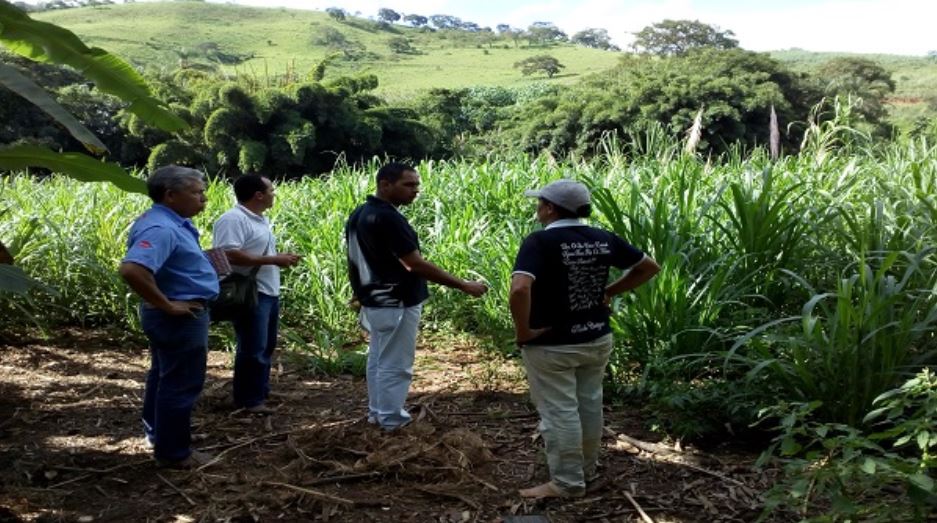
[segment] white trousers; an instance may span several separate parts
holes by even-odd
[[[370,335],[367,364],[368,418],[387,430],[392,430],[410,421],[411,415],[403,408],[412,379],[417,335],[422,306],[420,305],[404,308],[386,308],[362,307],[360,314],[360,324]]]

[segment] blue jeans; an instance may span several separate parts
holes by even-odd
[[[392,430],[409,422],[412,416],[403,408],[413,376],[413,366],[419,322],[422,308],[422,304],[405,308],[384,308],[362,307],[360,314],[360,323],[370,334],[367,364],[368,418],[387,430]]]
[[[154,443],[154,454],[157,459],[169,461],[185,460],[191,452],[191,413],[204,385],[206,373],[209,317],[207,308],[191,316],[171,316],[155,308],[141,307],[141,321],[144,332],[150,341],[151,363],[146,382],[142,417],[147,438]]]
[[[234,401],[237,406],[245,408],[255,407],[265,402],[269,394],[270,388],[269,381],[272,355],[276,346],[278,330],[279,298],[258,293],[258,303],[256,307],[233,322],[237,340],[237,346],[234,369],[233,388]]]

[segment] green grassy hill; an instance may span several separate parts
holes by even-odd
[[[388,30],[379,28],[374,21],[350,17],[344,22],[335,21],[323,12],[191,2],[139,3],[51,11],[34,14],[35,18],[57,24],[74,31],[88,44],[104,48],[145,69],[175,69],[182,59],[191,63],[221,63],[221,69],[231,73],[262,75],[278,75],[290,71],[302,76],[326,56],[338,50],[324,41],[329,37],[340,40],[354,59],[340,58],[330,67],[328,76],[358,71],[376,74],[380,81],[379,93],[392,96],[405,96],[415,91],[431,87],[462,87],[472,85],[514,86],[539,81],[571,83],[586,75],[606,69],[618,63],[617,53],[564,44],[548,48],[517,46],[510,40],[485,41],[486,36],[462,32],[426,32],[396,24]],[[520,59],[544,53],[555,56],[566,68],[551,80],[541,76],[525,77],[512,65]],[[398,54],[390,51],[388,41],[405,36],[418,54]]]

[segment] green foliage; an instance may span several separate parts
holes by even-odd
[[[347,16],[346,11],[340,8],[336,7],[330,7],[325,9],[325,12],[332,18],[338,21],[343,21]]]
[[[925,369],[898,388],[886,392],[874,400],[877,408],[865,417],[865,423],[874,422],[874,426],[863,430],[851,425],[819,422],[815,418],[820,402],[791,404],[783,403],[762,413],[765,417],[778,420],[778,435],[759,460],[763,463],[782,460],[785,475],[767,494],[767,511],[786,509],[816,521],[853,520],[891,522],[930,520],[937,515],[937,489],[935,485],[937,438],[933,437],[937,410],[937,379],[931,370]]]
[[[688,129],[699,110],[703,109],[700,149],[723,153],[735,144],[747,147],[768,142],[771,105],[775,106],[782,127],[806,117],[809,109],[820,97],[802,77],[788,71],[775,61],[765,55],[739,50],[726,51],[702,49],[674,58],[625,57],[616,69],[557,95],[544,97],[518,108],[515,127],[509,140],[522,143],[526,150],[537,151],[544,149],[559,155],[570,153],[593,154],[603,135],[613,133],[623,136],[644,134],[644,130],[659,123],[672,135],[681,135]],[[788,150],[797,146],[797,136],[784,133],[782,140]]]
[[[663,56],[683,55],[691,50],[701,48],[730,49],[738,47],[738,41],[734,39],[734,33],[728,30],[722,31],[717,27],[694,20],[666,20],[650,25],[635,33],[635,37],[632,47],[639,52]]]
[[[554,57],[549,55],[536,55],[517,62],[514,65],[515,68],[520,68],[523,75],[527,76],[536,73],[541,73],[551,78],[562,69],[566,67]]]
[[[155,133],[131,119],[124,122],[128,132],[151,150],[147,164],[156,165],[165,160],[176,159],[182,163],[233,176],[247,172],[259,172],[274,176],[296,176],[321,173],[330,170],[341,153],[350,162],[366,160],[375,155],[388,155],[404,158],[423,158],[435,151],[435,138],[412,111],[387,106],[371,93],[377,86],[377,78],[372,75],[332,78],[324,84],[315,82],[294,83],[284,87],[257,88],[247,84],[203,78],[177,89],[180,111],[190,118],[192,132],[176,138]]]
[[[568,36],[554,24],[549,22],[535,22],[528,27],[525,35],[531,46],[545,46],[554,44],[560,42],[565,42]]]
[[[396,22],[401,19],[401,15],[392,9],[386,8],[380,8],[378,11],[378,18],[383,21],[390,23]]]
[[[389,39],[387,44],[389,49],[393,52],[399,54],[417,54],[418,50],[412,46],[410,41],[405,37],[394,37]]]
[[[576,33],[570,38],[570,42],[576,44],[598,49],[607,50],[619,50],[619,48],[612,43],[607,30],[599,28],[589,28]]]
[[[839,57],[831,60],[819,68],[818,77],[823,84],[824,93],[828,96],[853,97],[860,99],[862,103],[857,107],[859,115],[879,133],[887,134],[890,129],[882,124],[888,113],[885,106],[887,97],[894,93],[896,85],[889,72],[874,60],[858,57]]]

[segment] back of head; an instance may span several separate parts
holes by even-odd
[[[192,181],[204,182],[205,178],[203,173],[195,169],[174,165],[169,165],[156,169],[147,180],[147,185],[148,195],[154,203],[160,203],[164,200],[167,190],[179,191],[185,189]]]
[[[263,177],[256,174],[247,174],[241,176],[236,179],[233,186],[236,198],[239,203],[244,203],[250,201],[254,197],[257,192],[265,192],[267,187]]]
[[[572,218],[585,218],[591,216],[591,192],[585,184],[571,179],[561,179],[550,183],[538,190],[525,191],[525,195],[539,198],[551,204],[556,210],[561,219]]]
[[[382,180],[391,183],[395,183],[402,177],[403,173],[408,171],[415,172],[415,168],[410,165],[398,162],[391,162],[381,167],[378,171],[376,177],[376,182],[379,186]]]

